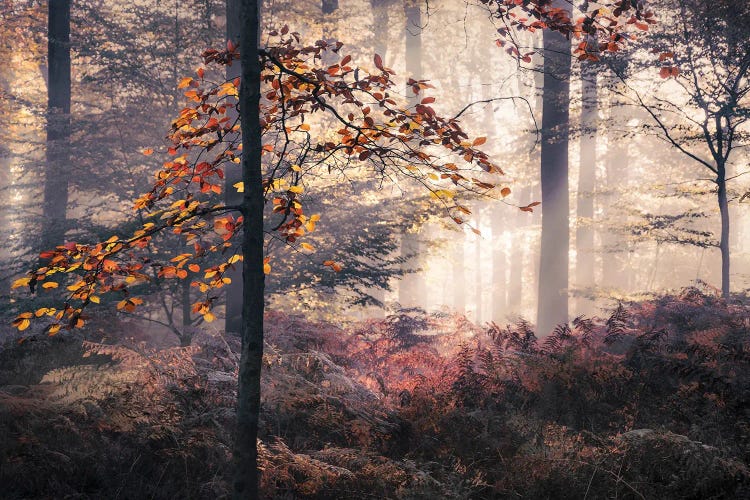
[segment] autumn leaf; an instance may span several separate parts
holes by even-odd
[[[28,277],[23,277],[25,278],[20,278],[14,281],[11,287],[13,289],[19,288],[21,287],[28,286],[32,278]]]

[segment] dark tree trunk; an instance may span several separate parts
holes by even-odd
[[[225,332],[239,335],[242,330],[242,267],[240,263],[236,263],[226,272],[231,281],[225,289]],[[238,46],[240,42],[241,27],[240,22],[240,0],[226,0],[226,38]],[[227,206],[238,206],[243,202],[242,194],[238,192],[234,185],[242,180],[242,173],[240,168],[228,168],[225,173],[225,202]],[[233,65],[226,67],[226,80],[233,80],[241,76],[241,65],[236,60]],[[237,117],[237,113],[230,110],[226,114],[233,122]],[[239,140],[239,133],[231,137],[227,137],[227,140]]]
[[[729,210],[726,186],[726,165],[720,164],[718,168],[718,173],[716,181],[718,189],[718,201],[720,210],[721,222],[721,235],[720,240],[721,262],[721,282],[722,296],[729,299],[730,289],[730,244],[729,240],[730,234],[730,223]]]
[[[68,181],[70,174],[70,135],[71,131],[70,108],[71,101],[70,44],[70,0],[50,0],[48,6],[48,91],[46,157],[41,248],[46,249],[63,243],[67,225]]]
[[[242,36],[240,45],[241,59],[241,85],[239,98],[243,147],[242,166],[242,179],[244,186],[241,210],[244,220],[244,228],[242,240],[243,260],[242,343],[239,372],[237,422],[234,449],[234,474],[233,497],[237,500],[259,498],[259,473],[257,465],[257,442],[260,408],[261,373],[263,349],[264,290],[263,251],[264,246],[263,217],[264,205],[262,179],[261,148],[261,129],[259,116],[260,82],[261,65],[258,55],[259,9],[258,0],[241,0],[239,17]]]
[[[543,35],[544,53],[544,76],[541,161],[542,224],[537,325],[538,334],[543,336],[549,334],[555,325],[568,320],[568,271],[569,227],[568,174],[569,89],[570,71],[570,42],[558,32],[545,30]],[[552,6],[565,7],[565,2],[557,1]]]
[[[577,193],[576,262],[576,284],[578,288],[591,287],[595,285],[595,264],[593,219],[594,215],[594,194],[596,175],[596,150],[598,126],[597,107],[597,67],[590,61],[584,61],[581,68],[582,90],[582,102],[579,177]],[[578,313],[590,312],[582,309],[589,309],[590,301],[581,299],[578,309]]]

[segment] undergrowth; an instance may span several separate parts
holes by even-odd
[[[750,308],[742,297],[727,301],[693,288],[645,302],[619,305],[608,318],[578,318],[540,340],[528,323],[477,326],[458,315],[428,314],[416,308],[343,328],[274,312],[268,312],[260,451],[263,493],[267,498],[533,498],[745,498],[750,496]],[[0,481],[4,498],[222,498],[229,494],[238,340],[205,331],[195,335],[191,347],[155,346],[133,341],[106,342],[102,336],[41,338],[19,344],[9,341],[0,352]],[[112,323],[109,339],[124,326]]]

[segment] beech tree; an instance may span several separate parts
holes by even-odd
[[[71,124],[70,118],[71,92],[70,29],[70,0],[49,1],[48,11],[48,98],[45,179],[43,211],[42,248],[51,247],[63,239],[67,225],[68,183],[70,175],[70,146]]]
[[[156,173],[152,188],[133,202],[144,222],[133,234],[116,235],[96,244],[67,242],[40,254],[45,264],[14,282],[14,287],[28,286],[32,292],[62,290],[62,308],[45,307],[19,314],[12,323],[23,331],[36,319],[46,322],[45,331],[50,335],[86,325],[88,305],[99,303],[103,293],[118,295],[117,309],[132,312],[143,302],[132,289],[151,280],[151,271],[160,279],[188,280],[201,293],[191,310],[209,322],[216,320],[212,308],[223,288],[232,282],[227,272],[242,262],[242,348],[239,371],[237,422],[234,450],[234,498],[258,498],[257,439],[260,404],[260,375],[263,359],[264,276],[272,271],[274,259],[291,258],[283,251],[311,252],[315,249],[303,239],[324,215],[307,212],[304,193],[322,179],[342,181],[353,170],[396,182],[416,182],[429,191],[437,204],[458,225],[472,212],[459,201],[462,191],[491,196],[501,170],[479,148],[487,138],[469,138],[456,119],[439,116],[431,106],[436,99],[423,93],[432,86],[424,80],[409,79],[406,86],[417,97],[411,104],[398,102],[394,73],[376,53],[373,72],[353,66],[351,56],[341,56],[332,64],[322,62],[339,54],[343,44],[320,40],[312,45],[302,44],[300,36],[286,28],[269,31],[267,46],[259,47],[259,13],[257,0],[242,0],[239,9],[240,46],[229,40],[225,50],[210,49],[203,53],[205,67],[179,82],[189,102],[172,124],[168,159]],[[571,35],[577,27],[568,19],[562,18],[540,1],[517,6],[515,2],[497,4],[498,13],[520,29],[552,28]],[[186,249],[166,262],[154,262],[149,248],[154,240],[171,235],[180,238]],[[228,204],[218,199],[225,188],[223,179],[241,163],[241,180],[231,186],[243,194],[240,204]],[[317,115],[329,117],[338,125],[335,140],[315,128]],[[601,32],[606,44],[619,44],[618,23],[614,19]],[[213,66],[236,64],[241,56],[241,76],[230,80]],[[346,263],[326,259],[323,272],[339,272]],[[516,7],[534,15],[534,21],[518,21]],[[205,265],[208,255],[222,256],[218,264]],[[274,253],[265,252],[271,242],[284,244]],[[233,241],[241,234],[241,249]]]
[[[541,135],[541,197],[543,202],[537,324],[538,332],[545,336],[558,324],[568,322],[568,272],[569,238],[568,160],[571,53],[570,42],[563,34],[546,30],[543,35],[544,69],[543,101]],[[569,7],[564,0],[551,3],[559,10],[559,15],[569,19],[571,15]]]
[[[728,181],[743,172],[731,173],[737,150],[747,146],[750,96],[750,5],[745,2],[694,0],[664,0],[663,5],[665,14],[662,29],[651,37],[649,46],[660,60],[634,69],[631,63],[631,75],[621,71],[615,72],[629,88],[626,95],[651,118],[653,126],[648,127],[662,140],[711,176],[711,181],[716,187],[716,196],[720,218],[721,288],[723,297],[728,297],[730,292],[730,223]],[[639,68],[652,72],[656,63],[660,68],[663,91],[659,88],[652,89],[650,97],[631,84]]]

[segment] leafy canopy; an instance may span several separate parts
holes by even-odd
[[[262,130],[263,182],[268,238],[307,253],[315,249],[301,238],[314,231],[321,215],[305,211],[305,190],[323,176],[336,176],[341,182],[354,172],[399,183],[408,180],[421,184],[458,225],[471,213],[458,199],[461,192],[488,194],[495,188],[494,178],[503,172],[478,148],[487,140],[482,137],[470,139],[456,119],[440,116],[432,106],[436,98],[422,95],[431,85],[425,80],[408,79],[407,86],[416,98],[408,107],[396,91],[395,73],[376,55],[372,72],[351,65],[351,56],[339,56],[342,43],[321,41],[302,46],[299,35],[285,28],[271,32],[269,45],[261,51],[263,93],[259,111]],[[151,273],[162,279],[187,279],[202,293],[192,310],[212,322],[215,318],[212,309],[218,290],[230,282],[227,271],[243,258],[234,241],[244,222],[236,207],[219,201],[226,170],[240,167],[242,148],[238,115],[235,110],[240,81],[217,78],[221,66],[233,64],[240,57],[237,48],[229,41],[225,50],[208,50],[202,55],[206,65],[178,83],[189,103],[172,123],[168,159],[156,173],[152,188],[134,201],[134,208],[145,222],[130,236],[115,236],[96,244],[69,242],[41,254],[45,264],[14,283],[14,287],[28,286],[31,291],[65,289],[64,304],[61,309],[45,307],[20,314],[13,323],[19,330],[27,329],[34,318],[48,318],[47,333],[84,326],[86,307],[110,291],[121,295],[117,308],[132,313],[143,300],[130,294],[133,287],[151,280]],[[172,233],[181,237],[185,250],[166,262],[152,262],[156,236]],[[323,264],[333,272],[341,270],[342,263],[327,259]],[[218,264],[206,265],[208,255],[222,256]],[[265,257],[265,273],[271,273],[271,255]],[[507,196],[509,188],[502,188],[499,196]],[[241,191],[245,188],[240,182],[233,187]],[[338,63],[322,63],[335,57]],[[149,148],[143,154],[154,155]]]

